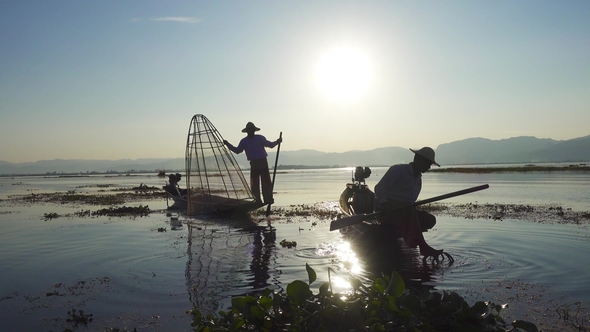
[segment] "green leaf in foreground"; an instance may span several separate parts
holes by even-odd
[[[310,286],[316,279],[317,279],[317,277],[316,273],[313,268],[310,267],[309,264],[306,263],[306,268],[308,276]]]

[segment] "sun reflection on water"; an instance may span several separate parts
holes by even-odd
[[[358,256],[352,247],[350,242],[346,241],[341,241],[343,242],[332,244],[328,244],[318,247],[316,251],[316,254],[321,257],[329,256],[333,257],[332,262],[337,271],[330,269],[331,271],[336,273],[330,275],[330,281],[333,287],[342,291],[350,290],[352,287],[350,280],[351,275],[358,275],[364,271]]]
[[[356,274],[360,273],[362,270],[359,259],[355,252],[353,250],[351,246],[350,242],[345,241],[337,245],[335,253],[340,263],[340,267],[344,270],[348,271],[349,273]]]

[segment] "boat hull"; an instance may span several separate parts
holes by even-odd
[[[213,195],[201,195],[197,197],[193,197],[191,201],[193,214],[202,214],[226,212],[234,214],[240,214],[249,212],[260,208],[266,205],[266,204],[246,199],[229,199],[225,197]],[[187,193],[186,189],[180,189],[177,187],[167,185],[162,187],[166,192],[168,198],[172,199],[174,202],[173,208],[186,211],[188,206],[188,201],[186,198]]]

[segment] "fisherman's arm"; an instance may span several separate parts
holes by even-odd
[[[240,145],[239,143],[238,147],[235,147],[230,143],[226,140],[223,140],[224,145],[228,147],[228,149],[237,154],[238,154],[244,151],[243,146],[242,148],[242,143],[240,140]]]
[[[282,142],[282,137],[279,137],[276,141],[272,142],[268,141],[265,137],[264,140],[264,146],[269,148],[273,148]]]

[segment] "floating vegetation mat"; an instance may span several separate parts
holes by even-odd
[[[432,203],[420,207],[436,215],[446,215],[456,217],[461,217],[471,219],[491,219],[498,220],[509,219],[543,223],[560,224],[583,224],[590,223],[590,211],[574,211],[568,208],[564,208],[558,205],[551,204],[537,205],[515,204],[480,204],[474,203],[462,204],[440,203]]]
[[[100,190],[100,194],[84,193],[79,193],[74,190],[65,192],[43,193],[34,193],[23,195],[13,195],[9,196],[5,199],[0,201],[5,203],[17,205],[46,204],[44,203],[63,204],[92,205],[114,205],[123,204],[129,202],[136,202],[150,200],[160,200],[165,199],[166,195],[163,189],[157,187],[139,186],[140,187],[122,188],[111,188],[108,190]]]
[[[78,217],[109,216],[144,216],[154,212],[147,207],[127,207],[123,205],[127,203],[166,200],[166,194],[164,190],[158,187],[141,185],[137,187],[119,188],[113,185],[102,185],[101,189],[99,194],[81,193],[74,191],[18,195],[12,195],[0,200],[3,205],[65,204],[95,206],[108,206],[110,207],[94,211],[85,209],[72,213]],[[471,219],[491,219],[498,220],[509,219],[543,223],[562,224],[590,224],[590,211],[577,211],[554,204],[531,205],[527,204],[504,204],[474,203],[462,204],[438,202],[421,206],[420,209],[429,211],[435,215],[459,217]],[[331,221],[343,216],[337,201],[327,201],[308,204],[301,204],[285,206],[272,206],[271,218],[287,222],[293,222],[308,219],[315,219],[323,221]],[[265,217],[266,208],[250,212],[252,217],[259,218]],[[49,220],[63,216],[53,212],[44,214],[44,219]],[[117,204],[121,207],[112,207]],[[2,213],[13,213],[10,211]]]
[[[46,221],[63,217],[71,217],[75,216],[80,218],[87,217],[97,217],[101,216],[116,217],[144,217],[148,215],[153,212],[147,205],[140,205],[131,207],[125,206],[104,208],[96,211],[86,210],[80,210],[73,213],[59,214],[54,212],[48,213],[44,213],[43,218]]]

